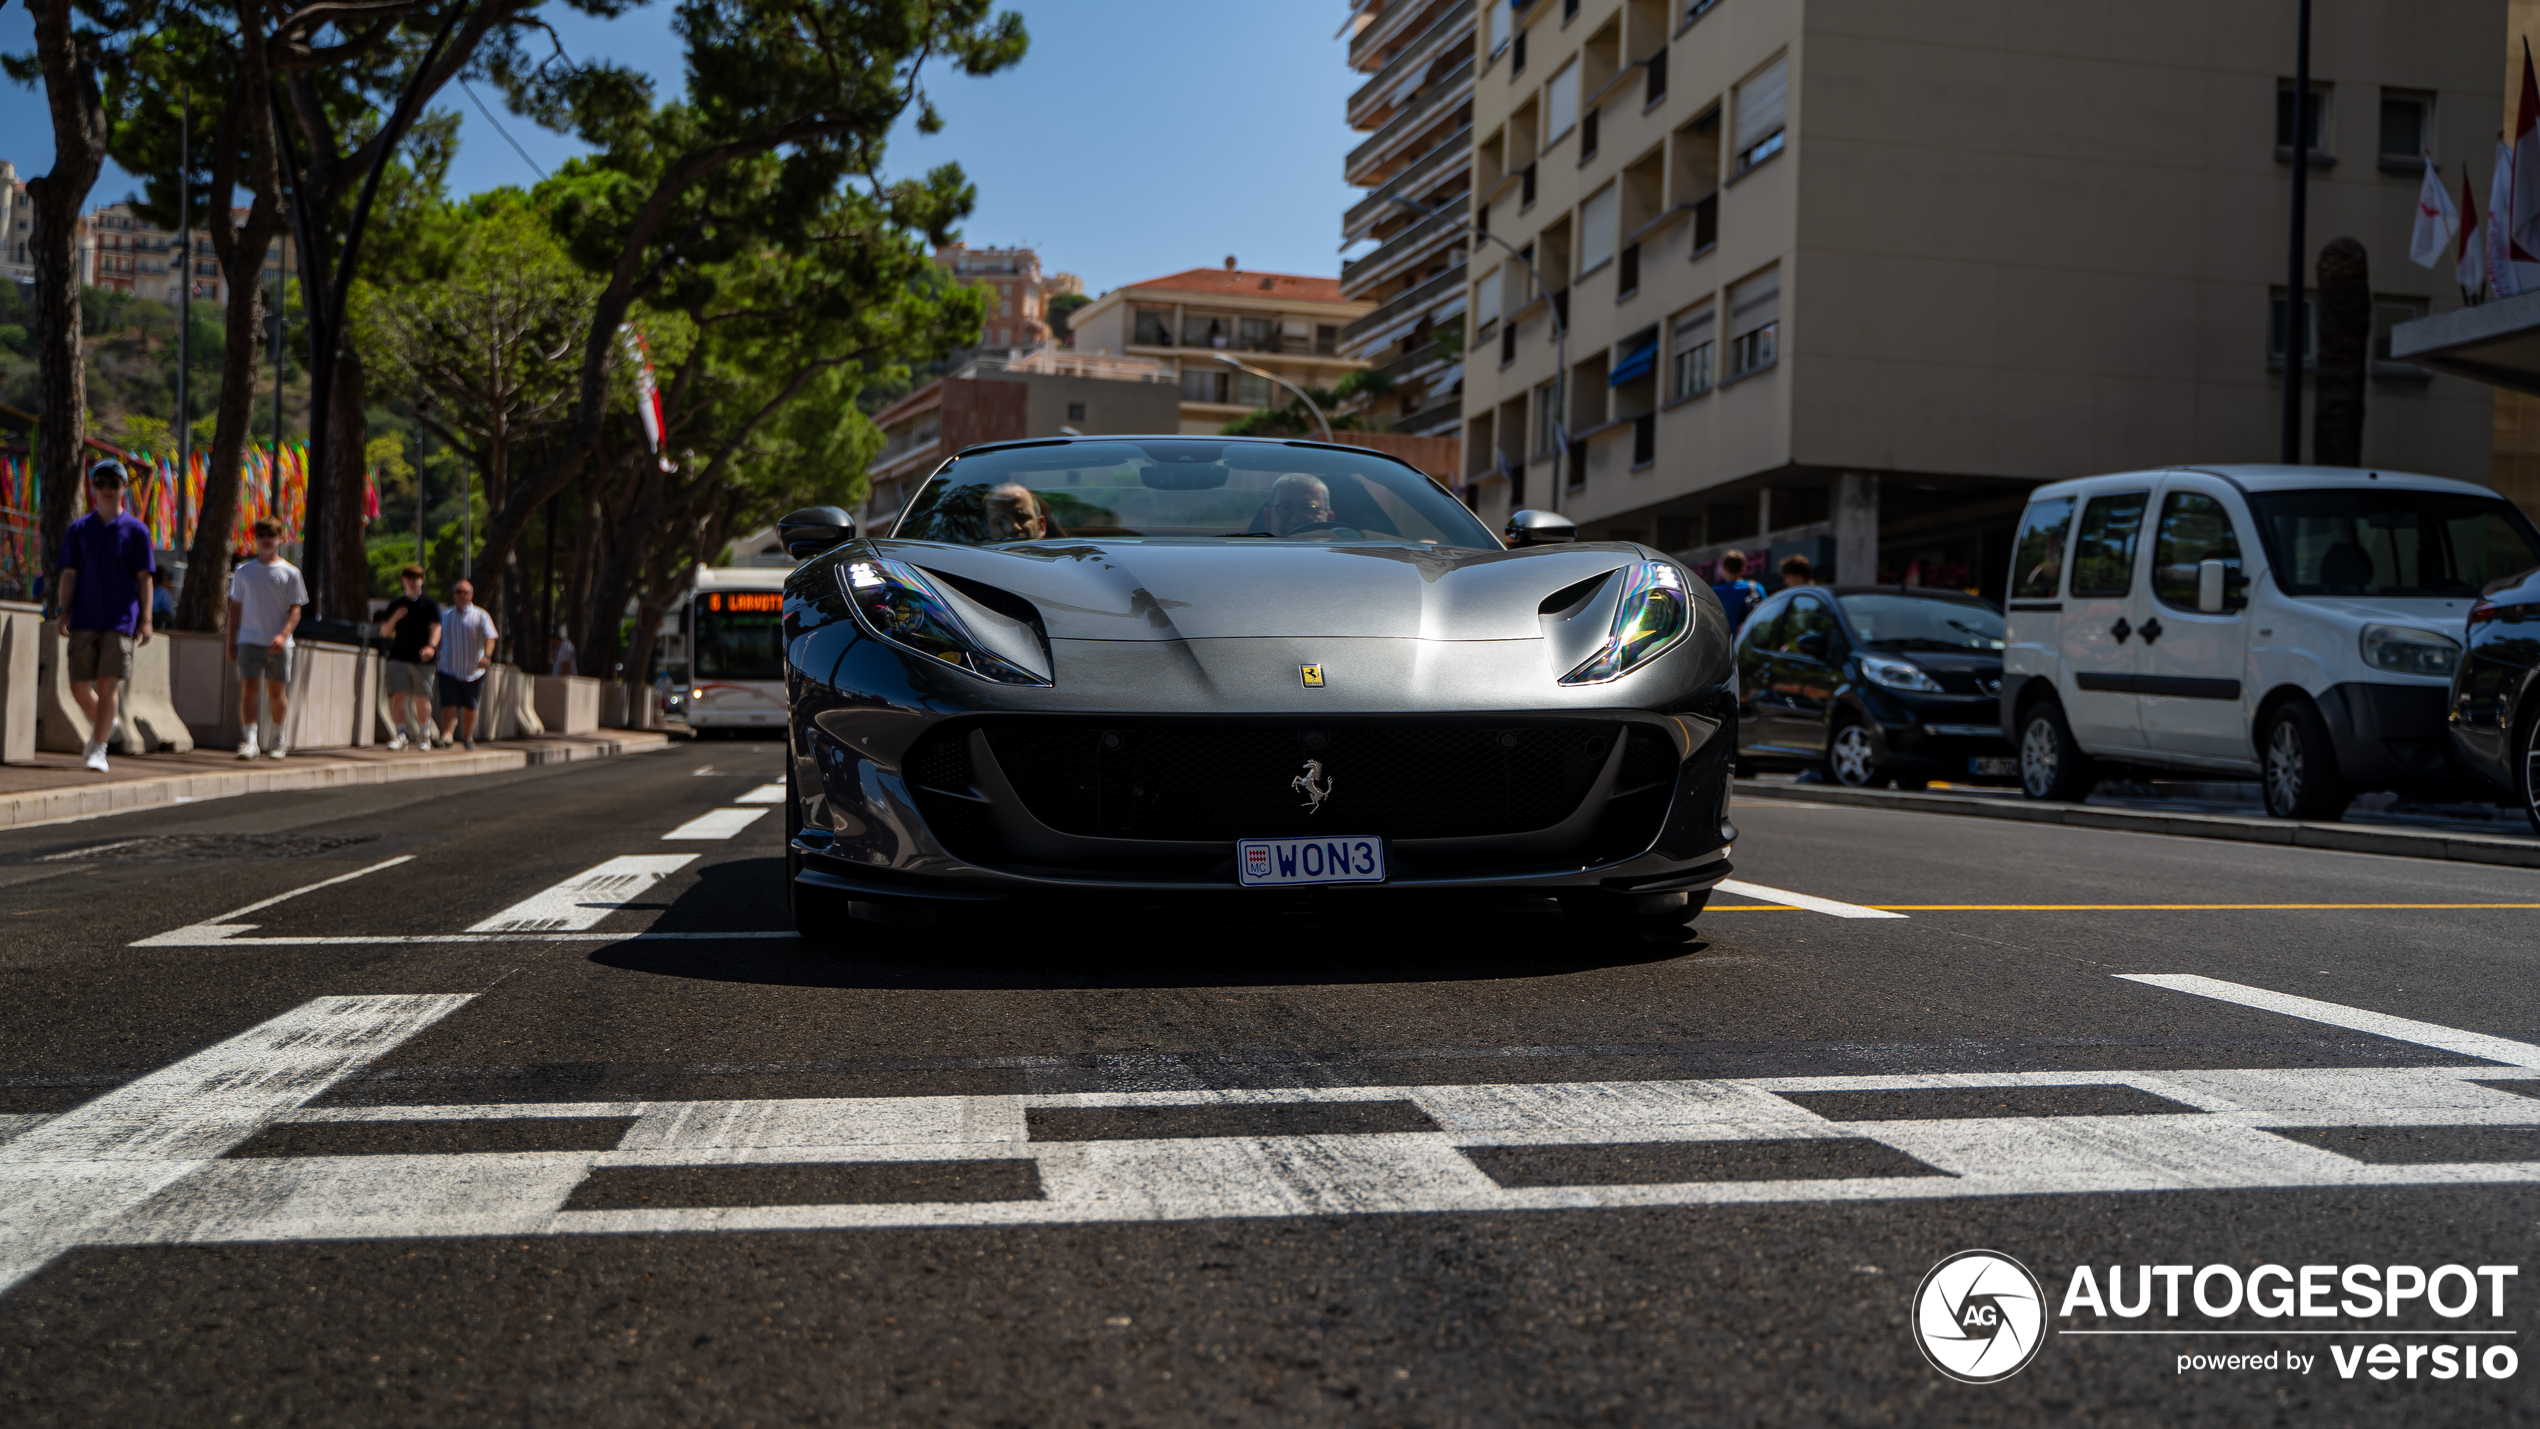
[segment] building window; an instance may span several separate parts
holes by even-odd
[[[1070,403],[1066,405],[1067,419],[1070,423],[1086,421],[1088,409],[1085,403]]]
[[[1672,324],[1670,384],[1669,391],[1670,400],[1683,400],[1710,392],[1715,382],[1716,311],[1707,300],[1695,310],[1677,317]]]
[[[1552,455],[1560,449],[1560,430],[1557,418],[1555,384],[1547,382],[1535,388],[1533,456],[1540,457]]]
[[[2306,106],[2302,128],[2306,150],[2312,154],[2325,154],[2323,135],[2329,132],[2326,117],[2330,96],[2329,85],[2314,82],[2311,89],[2310,101]],[[2276,101],[2275,139],[2279,158],[2290,159],[2295,135],[2293,80],[2281,78]]]
[[[1502,276],[1500,271],[1494,270],[1485,274],[1474,287],[1471,302],[1474,330],[1477,335],[1488,332],[1498,320],[1501,312]]]
[[[1243,350],[1258,352],[1275,352],[1280,350],[1278,320],[1274,318],[1248,318],[1241,319],[1240,329],[1241,343]]]
[[[2268,347],[2268,363],[2271,368],[2280,368],[2285,360],[2286,336],[2286,308],[2284,290],[2279,287],[2271,292]],[[2314,366],[2318,355],[2318,327],[2315,296],[2306,294],[2302,301],[2302,361],[2306,368]]]
[[[1520,29],[1514,34],[1511,46],[1511,78],[1525,70],[1527,59],[1528,31]]]
[[[1223,349],[1232,346],[1234,321],[1226,316],[1185,313],[1181,329],[1181,345],[1186,346]]]
[[[1578,112],[1578,66],[1572,61],[1555,74],[1546,86],[1546,136],[1538,151],[1547,151],[1576,125]]]
[[[1232,398],[1235,402],[1248,406],[1259,407],[1268,405],[1271,399],[1271,385],[1265,378],[1249,373],[1238,372],[1233,375]]]
[[[1578,272],[1582,275],[1611,259],[1615,254],[1618,195],[1618,185],[1610,183],[1585,201],[1580,210]]]
[[[1592,108],[1586,113],[1581,122],[1580,158],[1582,162],[1596,154],[1599,143],[1599,117],[1602,110]]]
[[[1688,0],[1684,14],[1684,21],[1688,24],[1706,14],[1719,4],[1721,0]]]
[[[1229,373],[1186,367],[1180,374],[1180,396],[1183,401],[1222,403],[1229,401]]]
[[[1730,290],[1730,378],[1742,377],[1775,365],[1778,355],[1778,269],[1750,278]]]
[[[1530,207],[1536,202],[1537,192],[1537,165],[1530,162],[1521,172],[1520,195],[1520,212]]]
[[[1336,355],[1341,328],[1337,324],[1318,324],[1315,330],[1314,352],[1319,355]]]
[[[2419,171],[2434,147],[2434,96],[2427,92],[2387,89],[2381,91],[2378,148],[2381,167],[2399,171]]]
[[[1133,344],[1147,346],[1173,346],[1172,313],[1165,309],[1140,308],[1135,310]]]
[[[2429,375],[2426,369],[2413,362],[2393,358],[2391,354],[2392,330],[2398,324],[2412,321],[2427,315],[2429,302],[2426,298],[2406,295],[2378,294],[2374,298],[2371,344],[2375,373],[2382,376],[2415,377]]]
[[[1777,154],[1783,148],[1787,97],[1787,57],[1777,59],[1737,87],[1736,98],[1734,171],[1741,174]]]

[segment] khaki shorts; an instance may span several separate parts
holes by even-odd
[[[241,678],[247,680],[271,680],[288,684],[292,647],[287,646],[278,652],[266,643],[250,645],[242,642],[236,651],[236,667]]]
[[[434,691],[434,667],[423,663],[393,660],[386,661],[386,691],[392,695],[420,696],[429,701]]]
[[[135,642],[133,636],[110,630],[74,630],[69,635],[68,678],[78,683],[101,679],[130,680],[133,668]]]

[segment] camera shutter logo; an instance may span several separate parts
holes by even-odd
[[[2004,1380],[2024,1369],[2039,1353],[2045,1328],[2044,1287],[2017,1259],[1988,1250],[1967,1250],[1935,1264],[1918,1285],[1912,1305],[1914,1339],[1928,1361],[1944,1375],[1964,1383],[1981,1384]]]

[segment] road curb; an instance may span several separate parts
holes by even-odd
[[[0,796],[0,829],[241,794],[347,788],[487,774],[662,750],[672,743],[666,734],[647,731],[624,731],[605,738],[539,743],[519,748],[497,748],[408,759],[331,759],[322,753],[287,762],[263,762],[233,771],[205,771],[81,784]]]
[[[1991,798],[1983,796],[1853,789],[1827,785],[1771,785],[1739,780],[1734,793],[1744,797],[2063,825],[2067,826],[2540,869],[2540,840],[2336,823],[2299,822],[2232,815],[2129,810],[2105,806]]]

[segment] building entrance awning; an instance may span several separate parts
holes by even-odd
[[[2391,331],[2391,358],[2418,363],[2441,373],[2540,396],[2540,291],[2508,297],[2396,325]]]

